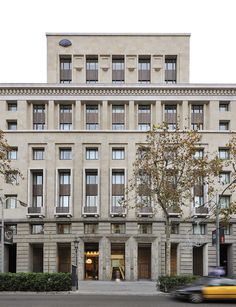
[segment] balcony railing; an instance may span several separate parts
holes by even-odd
[[[28,207],[28,211],[27,215],[32,217],[36,217],[40,216],[44,217],[45,215],[45,208],[43,207]]]
[[[70,207],[57,207],[56,206],[54,215],[59,216],[72,216],[72,211],[71,213]]]
[[[205,216],[209,215],[209,208],[204,206],[200,206],[198,207],[194,207],[193,210],[193,214],[191,215],[196,216]]]
[[[83,209],[83,215],[88,216],[86,215],[95,216],[99,214],[98,206],[84,206]]]
[[[149,206],[145,206],[147,207],[140,207],[138,210],[137,215],[140,216],[149,216],[153,214],[153,208]]]
[[[179,217],[181,213],[181,210],[179,208],[173,207],[171,207],[167,209],[167,211],[169,215],[170,216],[174,216]]]
[[[119,215],[125,216],[126,214],[126,209],[124,207],[120,206],[112,206],[110,212],[111,216],[121,216]]]

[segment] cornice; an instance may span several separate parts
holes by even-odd
[[[180,85],[144,85],[123,85],[119,86],[115,85],[106,85],[102,84],[96,85],[69,85],[54,84],[56,85],[48,84],[0,84],[0,96],[26,96],[30,97],[51,96],[72,96],[124,96],[184,96],[236,96],[236,85],[209,85],[194,84]]]

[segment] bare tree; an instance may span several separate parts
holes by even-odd
[[[222,162],[216,155],[211,158],[209,154],[205,153],[202,157],[197,157],[195,153],[201,142],[201,135],[195,131],[181,131],[177,128],[176,130],[172,131],[166,129],[165,125],[160,126],[154,126],[153,130],[149,132],[145,143],[139,146],[137,155],[133,167],[133,175],[128,188],[126,201],[128,206],[132,206],[138,209],[151,206],[155,212],[162,211],[165,222],[166,250],[166,275],[170,275],[170,261],[171,243],[170,239],[171,229],[171,212],[179,212],[181,215],[184,205],[189,207],[193,200],[193,191],[201,186],[207,186],[207,192],[210,196],[214,194],[215,181],[219,179],[219,174],[222,168]],[[135,195],[132,200],[131,194]]]

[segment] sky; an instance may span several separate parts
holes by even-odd
[[[236,83],[236,0],[122,0],[116,1],[110,0],[0,0],[0,32],[1,36],[0,53],[0,83],[46,83],[46,32],[93,32],[97,33],[101,32],[158,33],[190,33],[190,83]]]

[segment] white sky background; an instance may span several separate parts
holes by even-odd
[[[236,83],[236,0],[116,0],[4,0],[0,0],[0,83],[46,83],[46,32],[120,32],[143,33],[147,32],[162,33],[191,33],[190,44],[190,83]]]

